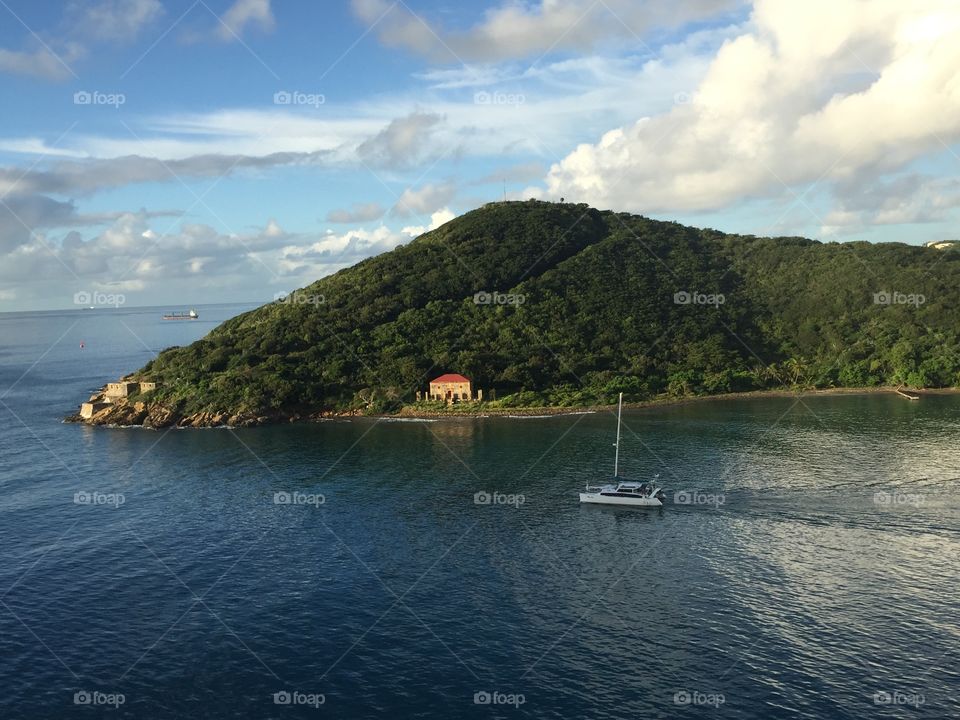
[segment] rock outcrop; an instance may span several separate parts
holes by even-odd
[[[225,427],[248,427],[289,422],[314,421],[335,417],[361,415],[359,411],[343,413],[329,412],[276,412],[269,414],[229,411],[206,411],[194,413],[185,413],[154,398],[150,392],[122,396],[112,390],[121,383],[110,383],[83,403],[77,413],[66,418],[66,421],[102,426],[141,426],[147,428],[191,427],[196,428]],[[140,383],[150,385],[151,392],[156,387],[151,383]]]

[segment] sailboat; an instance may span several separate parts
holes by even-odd
[[[652,483],[626,481],[619,479],[619,450],[621,430],[622,404],[623,392],[619,396],[618,408],[617,439],[615,446],[615,454],[614,483],[592,486],[588,482],[584,492],[579,493],[580,503],[590,503],[650,507],[662,507],[664,498],[663,490]]]

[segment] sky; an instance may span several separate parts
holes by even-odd
[[[462,3],[409,0],[65,0],[0,0],[0,311],[67,308],[90,304],[170,305],[172,310],[212,302],[265,301],[400,244],[490,200],[535,198],[576,202],[736,233],[811,237],[823,241],[922,242],[956,238],[960,159],[960,10],[956,0],[541,0]]]

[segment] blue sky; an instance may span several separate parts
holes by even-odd
[[[734,232],[914,243],[954,237],[960,119],[960,11],[945,0],[919,0],[908,7],[888,0],[691,0],[679,3],[567,0],[467,4],[376,0],[312,3],[259,0],[72,0],[63,4],[5,0],[0,5],[0,86],[6,111],[0,121],[0,310],[72,307],[75,292],[123,294],[129,305],[265,300],[404,242],[451,217],[503,196],[571,200]]]

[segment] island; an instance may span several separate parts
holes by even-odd
[[[576,204],[534,201],[489,203],[401,246],[331,275],[276,301],[231,319],[194,344],[166,349],[143,367],[109,383],[67,419],[97,425],[188,426],[242,426],[359,415],[433,415],[559,412],[612,405],[621,391],[628,404],[662,403],[739,393],[790,392],[800,389],[954,388],[960,382],[960,246],[947,241],[921,246],[898,243],[826,243],[803,238],[736,235]],[[470,380],[472,391],[448,398],[431,392],[430,381],[446,375]]]

